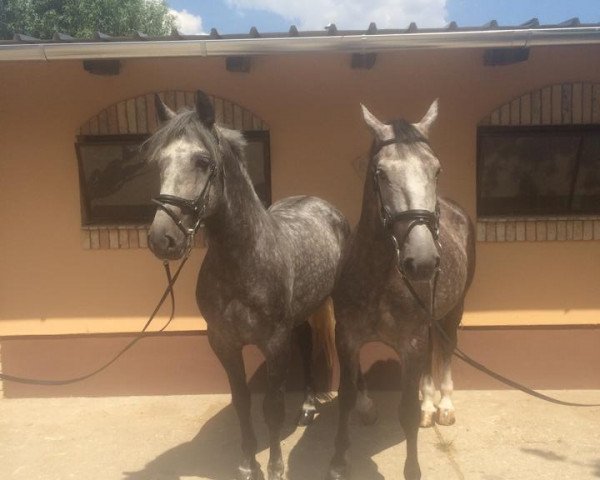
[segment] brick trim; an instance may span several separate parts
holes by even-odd
[[[480,218],[477,222],[477,242],[531,242],[550,241],[554,242],[569,241],[600,241],[600,217],[579,217],[559,218],[536,217],[532,218]]]
[[[148,247],[147,240],[149,225],[119,225],[117,226],[85,226],[81,227],[81,246],[85,250],[144,249]],[[206,244],[202,230],[199,230],[194,239],[194,248],[204,248]]]

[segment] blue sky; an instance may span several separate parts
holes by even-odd
[[[366,28],[370,21],[375,21],[379,27],[402,27],[413,21],[422,26],[441,26],[452,20],[463,26],[481,25],[492,19],[498,20],[500,24],[514,25],[522,23],[533,17],[538,17],[541,23],[558,23],[572,17],[579,17],[582,22],[593,23],[600,22],[600,0],[167,0],[179,20],[182,33],[208,32],[214,26],[222,33],[237,33],[246,32],[254,25],[262,32],[287,31],[292,23],[303,29],[320,29],[332,21],[340,28]]]

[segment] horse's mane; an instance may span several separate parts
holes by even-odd
[[[419,143],[423,143],[429,144],[428,140],[418,128],[413,124],[401,119],[397,119],[390,123],[393,129],[395,138],[397,139],[398,143],[408,144]]]
[[[144,154],[148,162],[157,162],[160,157],[159,153],[166,145],[179,138],[186,137],[198,139],[209,149],[212,157],[217,159],[217,154],[219,143],[223,143],[222,147],[225,153],[230,153],[237,158],[242,159],[246,142],[243,136],[239,131],[231,130],[221,126],[215,126],[213,131],[207,128],[200,120],[195,110],[185,109],[168,121],[163,123],[155,133],[145,141],[142,147]]]
[[[403,119],[396,119],[388,124],[393,128],[394,136],[397,143],[411,149],[417,150],[419,144],[423,144],[430,145],[428,140],[418,128],[414,124],[410,123]],[[369,158],[370,165],[374,159],[374,155],[379,148],[378,140],[374,140],[371,146],[371,152]]]

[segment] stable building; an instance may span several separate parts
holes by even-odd
[[[147,249],[146,233],[154,211],[150,198],[157,193],[156,171],[143,160],[138,147],[157,127],[153,98],[157,92],[173,110],[192,105],[197,88],[211,95],[220,124],[243,131],[249,142],[247,155],[250,174],[265,205],[289,195],[312,194],[334,203],[355,225],[360,211],[370,137],[358,107],[361,102],[380,118],[418,121],[436,97],[441,110],[430,140],[443,166],[439,192],[466,207],[477,227],[477,268],[458,339],[463,349],[494,369],[536,388],[600,388],[600,376],[594,366],[600,364],[600,31],[600,24],[582,25],[576,18],[557,25],[541,25],[534,19],[520,26],[502,26],[493,21],[482,27],[423,29],[380,30],[372,23],[366,31],[341,31],[333,25],[320,32],[259,33],[254,27],[247,35],[222,35],[213,29],[209,35],[117,38],[98,33],[94,39],[75,39],[59,33],[49,40],[20,36],[0,43],[0,248],[0,372],[36,378],[67,378],[89,372],[106,361],[141,330],[165,286],[162,266]],[[5,397],[83,395],[168,394],[229,391],[225,373],[208,345],[204,323],[195,304],[195,279],[207,246],[200,237],[177,286],[177,315],[165,330],[145,338],[108,369],[87,381],[63,387],[42,387],[3,382]],[[456,388],[494,388],[500,385],[455,361]],[[363,353],[363,368],[393,355],[385,346],[369,345]],[[249,377],[257,371],[262,360],[256,348],[245,351]],[[149,330],[159,331],[170,316],[167,305]]]

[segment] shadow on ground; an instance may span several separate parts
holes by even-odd
[[[235,477],[240,456],[240,437],[237,419],[233,406],[229,405],[212,416],[193,439],[164,452],[151,461],[140,471],[124,473],[124,480],[179,480],[183,478],[196,477],[214,480],[231,480]],[[338,410],[336,400],[321,405],[313,425],[307,428],[296,428],[295,421],[302,400],[300,395],[289,395],[286,404],[286,421],[282,435],[284,456],[289,480],[300,480],[324,478],[333,450],[333,441],[336,429]],[[403,442],[404,438],[397,416],[398,393],[388,392],[378,396],[379,421],[373,426],[362,426],[355,416],[351,423],[351,439],[352,445],[349,455],[353,476],[362,480],[380,480],[384,478],[379,472],[373,456],[386,449]],[[252,413],[257,435],[259,453],[267,448],[267,432],[261,412],[262,396],[254,396]],[[398,473],[402,471],[401,455],[398,461]],[[381,365],[372,371],[381,376]],[[264,374],[260,370],[251,381]],[[266,466],[263,460],[262,465],[264,472]]]
[[[567,456],[553,452],[553,451],[536,448],[520,448],[523,452],[543,458],[543,459],[555,462],[567,462],[576,465],[584,467],[588,467],[593,470],[592,474],[596,477],[600,478],[600,459],[593,464],[586,463],[574,460],[570,460]]]

